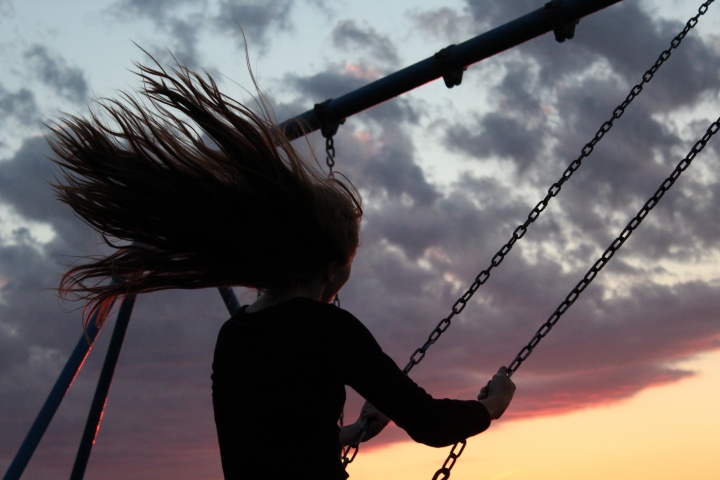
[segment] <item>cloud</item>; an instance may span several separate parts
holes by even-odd
[[[355,20],[350,19],[341,21],[336,25],[331,34],[332,41],[335,46],[344,50],[349,53],[356,53],[359,51],[365,51],[370,55],[371,61],[387,65],[392,67],[397,65],[399,61],[397,50],[389,37],[381,34],[371,27],[360,28]]]
[[[215,18],[215,23],[226,32],[235,36],[238,40],[242,40],[241,29],[249,41],[249,46],[264,51],[271,45],[269,34],[275,30],[289,31],[294,27],[290,17],[294,4],[293,0],[272,0],[261,2],[254,1],[241,3],[224,0],[219,3],[219,11]]]
[[[13,157],[0,162],[0,202],[8,205],[21,216],[28,220],[49,225],[57,235],[52,244],[46,247],[60,254],[67,254],[69,250],[77,253],[77,248],[89,248],[88,231],[73,214],[70,208],[60,204],[56,199],[50,185],[55,179],[56,170],[53,163],[48,159],[53,155],[44,138],[39,136],[26,139]]]
[[[107,9],[108,17],[115,23],[118,18],[131,24],[139,19],[145,19],[151,22],[156,28],[156,33],[163,32],[163,40],[155,40],[153,45],[143,43],[141,47],[147,50],[156,58],[164,62],[179,62],[192,68],[199,68],[202,64],[199,51],[200,35],[206,27],[208,13],[210,9],[210,2],[205,0],[198,2],[183,0],[178,2],[165,0],[154,2],[145,2],[137,0],[118,0]]]
[[[416,11],[409,12],[413,20],[416,28],[429,33],[442,40],[452,41],[458,43],[465,40],[465,37],[470,34],[478,35],[480,26],[471,20],[470,16],[464,13],[459,13],[454,9],[447,7],[443,7],[434,10]]]
[[[525,171],[529,165],[537,161],[542,145],[542,138],[519,119],[498,112],[486,114],[480,118],[476,118],[474,125],[467,121],[454,126],[446,132],[445,140],[449,149],[472,154],[482,152],[481,156],[496,155],[503,159],[510,158],[521,173]]]
[[[594,64],[600,63],[609,64],[615,74],[622,78],[627,88],[641,81],[643,75],[655,62],[663,50],[670,49],[671,41],[684,28],[681,22],[656,20],[637,3],[621,2],[582,19],[576,29],[575,38],[562,44],[556,43],[552,35],[548,34],[523,45],[514,50],[535,59],[541,67],[540,82],[545,85],[581,72]],[[697,32],[691,31],[678,49],[672,50],[672,68],[664,68],[659,78],[653,79],[654,92],[646,94],[649,104],[657,111],[665,111],[696,103],[705,92],[718,92],[716,80],[720,66],[720,60],[715,53],[716,49],[707,38],[698,38]],[[537,8],[530,2],[515,2],[511,4],[489,4],[472,0],[467,0],[468,7],[474,18],[479,21],[491,18],[494,25],[516,18],[519,12],[530,12]],[[696,61],[697,57],[705,59],[701,67]],[[564,54],[565,50],[573,50],[573,55]],[[696,13],[688,11],[688,18]]]
[[[323,99],[333,98],[357,89],[367,83],[366,80],[354,74],[352,70],[346,70],[340,65],[333,65],[328,67],[323,71],[308,77],[302,76],[295,74],[286,74],[283,83],[291,88],[295,89],[304,97]]]
[[[423,170],[417,162],[414,143],[408,135],[399,129],[387,126],[391,122],[385,122],[386,127],[375,137],[361,130],[352,137],[345,136],[339,137],[336,144],[337,154],[337,170],[346,173],[361,190],[365,190],[376,200],[380,202],[385,198],[423,206],[430,206],[439,195],[435,186],[427,179]]]
[[[445,145],[451,150],[470,155],[481,163],[496,157],[520,187],[537,188],[539,201],[573,160],[579,157],[584,143],[590,141],[603,121],[612,119],[612,110],[627,96],[633,74],[636,82],[682,25],[654,21],[635,4],[608,9],[580,22],[588,37],[578,34],[569,45],[558,46],[552,39],[540,39],[526,44],[480,68],[484,71],[494,70],[500,81],[488,84],[492,110],[473,113],[474,121],[465,120],[450,125],[445,134]],[[716,55],[711,54],[709,44],[696,38],[691,34],[635,100],[598,145],[552,204],[565,217],[577,243],[598,248],[619,232],[671,172],[693,143],[666,118],[683,102],[686,107],[716,90],[716,85],[704,80],[706,71],[691,80],[685,78],[687,58],[709,57],[707,75],[716,79]],[[698,257],[697,237],[712,239],[714,228],[705,226],[706,222],[684,222],[679,212],[702,217],[708,215],[707,201],[715,195],[698,185],[716,176],[706,172],[703,180],[689,172],[687,180],[683,179],[643,227],[653,239],[645,250],[636,253],[649,259],[658,255],[689,259]],[[692,192],[702,191],[709,193],[702,205],[692,205]],[[595,199],[595,207],[564,199],[579,196]],[[717,158],[709,148],[703,159],[715,166]],[[576,236],[578,232],[604,232],[603,236]],[[573,54],[559,54],[559,48],[570,48]],[[618,24],[607,19],[624,16]],[[647,40],[634,43],[630,35]],[[612,38],[610,47],[600,38]],[[699,127],[694,135],[699,137],[703,131]],[[632,19],[632,31],[625,23]],[[570,253],[580,254],[584,247]],[[614,32],[606,32],[609,24]]]
[[[513,20],[519,17],[539,9],[538,3],[531,0],[520,0],[511,4],[507,4],[491,2],[484,2],[481,0],[465,0],[466,8],[470,13],[474,21],[479,22],[483,25],[487,25],[498,26]]]
[[[0,122],[6,123],[9,118],[13,119],[25,125],[29,125],[36,121],[38,113],[38,106],[33,92],[27,88],[22,88],[13,92],[8,91],[0,85]]]
[[[38,78],[41,82],[69,100],[80,103],[86,100],[88,93],[88,86],[83,73],[79,68],[69,66],[60,58],[50,52],[48,48],[42,45],[36,44],[25,51],[24,57],[28,63],[29,67],[35,74],[35,78]]]
[[[10,0],[0,0],[0,14],[2,14],[2,19],[14,18],[15,14],[15,8],[13,4]]]
[[[717,49],[708,44],[708,38],[699,36],[698,31],[690,31],[677,49],[671,49],[671,41],[683,30],[684,25],[676,21],[653,21],[646,12],[642,11],[639,4],[624,2],[608,10],[606,18],[589,19],[582,36],[578,36],[579,42],[593,54],[598,54],[612,60],[614,69],[631,84],[639,83],[644,71],[638,71],[638,67],[650,68],[664,49],[670,49],[673,54],[668,62],[672,65],[664,69],[653,81],[652,93],[649,93],[647,103],[657,110],[666,111],[693,104],[701,99],[705,92],[718,92],[717,78],[720,71],[720,60],[716,54]],[[703,58],[702,67],[695,59]],[[688,18],[696,13],[688,11]],[[701,18],[700,22],[708,20]]]
[[[208,4],[207,0],[202,0],[198,2],[195,0],[159,0],[151,2],[147,2],[140,0],[117,0],[111,7],[112,11],[125,16],[129,19],[133,16],[147,17],[152,19],[156,19],[159,23],[163,20],[173,16],[177,10],[191,4],[199,5],[202,9],[207,8]]]

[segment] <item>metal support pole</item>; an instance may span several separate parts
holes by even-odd
[[[239,302],[232,288],[217,288],[223,300],[230,315],[233,315],[240,307]]]
[[[13,461],[6,472],[3,480],[15,480],[19,479],[30,460],[33,454],[66,393],[69,389],[74,379],[80,370],[98,334],[100,329],[97,325],[97,312],[91,319],[85,332],[80,338],[75,348],[72,352],[40,411],[18,451]]]
[[[405,68],[338,98],[328,100],[323,103],[322,120],[315,109],[306,112],[284,122],[280,125],[289,139],[296,139],[321,128],[321,120],[330,124],[343,121],[351,116],[441,77],[445,78],[446,86],[451,87],[460,84],[462,71],[473,64],[553,30],[559,42],[572,37],[574,24],[579,19],[618,2],[622,0],[553,0],[541,8],[526,15],[464,42],[447,47],[431,57]]]
[[[133,308],[136,296],[130,295],[123,299],[118,315],[106,356],[98,382],[76,458],[70,478],[72,480],[81,480],[84,475],[93,445],[98,432],[108,396],[110,387]]]

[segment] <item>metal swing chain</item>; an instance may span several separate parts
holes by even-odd
[[[334,144],[334,135],[328,135],[326,138],[326,164],[328,168],[328,178],[330,179],[334,178],[333,168],[335,165],[335,160],[336,152]],[[337,307],[340,308],[341,306],[339,295],[339,293],[336,293],[332,303]],[[340,420],[342,425],[343,416],[341,414]]]
[[[329,172],[328,175],[329,179],[334,177],[333,167],[335,166],[335,157],[336,153],[334,143],[334,138],[331,134],[330,136],[326,137],[326,147],[325,145],[326,153],[326,163]]]
[[[531,340],[517,355],[508,368],[508,376],[512,375],[529,356],[542,338],[546,336],[572,304],[578,299],[581,294],[638,227],[648,214],[652,210],[680,176],[690,165],[693,159],[703,150],[707,143],[720,129],[720,117],[711,124],[701,139],[697,141],[685,158],[678,164],[670,176],[664,180],[656,192],[644,205],[638,213],[628,224],[618,237],[614,240],[576,286],[572,290],[544,324],[540,328]]]
[[[489,279],[492,269],[500,265],[515,243],[524,236],[528,228],[540,215],[545,209],[552,198],[558,195],[565,182],[580,168],[583,160],[589,156],[600,141],[613,126],[615,121],[622,117],[626,109],[642,91],[645,85],[651,81],[657,71],[670,57],[674,49],[678,48],[682,41],[691,29],[695,27],[700,17],[705,14],[714,0],[708,0],[700,6],[696,15],[687,21],[682,31],[673,38],[668,49],[664,50],[652,66],[642,75],[642,81],[632,88],[624,101],[613,110],[612,117],[601,125],[591,141],[582,148],[580,156],[569,165],[559,180],[550,187],[546,196],[533,209],[524,223],[515,229],[510,239],[493,257],[489,266],[480,272],[466,292],[453,304],[450,314],[439,322],[429,336],[425,343],[411,355],[409,362],[403,370],[406,374],[425,357],[426,352],[449,327],[454,316],[460,313],[477,290]],[[435,472],[432,480],[444,480],[449,478],[453,467],[464,449],[467,441],[463,440],[454,445],[440,469]]]
[[[515,229],[510,239],[493,257],[489,266],[478,274],[469,288],[453,305],[450,314],[439,322],[424,345],[416,350],[411,357],[409,362],[403,371],[407,373],[424,358],[427,348],[432,345],[449,326],[453,317],[461,312],[474,294],[488,279],[493,268],[498,267],[517,241],[525,235],[530,224],[534,223],[552,199],[560,193],[562,187],[580,167],[584,159],[590,156],[596,146],[605,135],[613,126],[615,121],[622,117],[625,110],[641,92],[646,84],[650,82],[654,75],[671,55],[673,49],[677,48],[687,34],[697,23],[698,18],[706,12],[707,6],[715,1],[709,0],[701,6],[697,15],[689,20],[682,31],[672,40],[670,48],[662,52],[653,66],[643,74],[642,81],[633,87],[623,102],[613,110],[612,117],[602,124],[592,140],[582,148],[580,156],[569,165],[563,173],[560,179],[550,187],[546,196],[531,211],[526,221]]]
[[[333,167],[335,166],[335,160],[336,152],[334,144],[334,134],[336,133],[340,123],[336,123],[330,128],[326,125],[322,127],[322,133],[325,138],[326,164],[328,168],[328,179],[333,179],[334,177]],[[339,295],[337,292],[332,302],[337,308],[341,307]],[[341,414],[340,421],[341,427],[343,418]]]
[[[328,169],[328,178],[334,178],[333,168],[335,165],[335,160],[336,152],[334,144],[334,135],[331,134],[325,137],[326,143],[326,162]],[[344,469],[345,467],[354,460],[359,450],[359,438],[358,441],[345,447],[342,452],[342,464]],[[339,293],[336,293],[332,303],[339,308],[341,307]],[[344,424],[344,411],[340,413],[339,424],[342,428]],[[364,430],[361,436],[364,435]]]

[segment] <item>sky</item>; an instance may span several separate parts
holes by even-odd
[[[65,113],[82,116],[95,101],[139,88],[133,63],[147,61],[142,47],[168,65],[175,59],[212,75],[230,96],[247,101],[250,83],[241,28],[254,73],[280,121],[308,110],[316,103],[333,98],[541,7],[544,2],[459,0],[338,1],[316,0],[0,1],[0,321],[0,472],[6,470],[82,331],[81,304],[59,300],[55,290],[63,270],[78,256],[96,253],[101,239],[55,199],[49,184],[54,175],[43,125]],[[557,44],[551,33],[468,68],[461,86],[448,90],[440,80],[348,119],[336,135],[337,167],[361,190],[365,205],[362,239],[350,281],[341,292],[342,305],[368,326],[388,354],[402,367],[438,323],[572,162],[698,8],[699,2],[686,0],[624,1],[580,21],[573,40]],[[514,375],[518,390],[509,411],[490,430],[471,440],[451,473],[455,479],[720,478],[716,454],[720,417],[714,400],[720,392],[720,182],[720,141],[714,138]],[[505,258],[410,375],[434,396],[472,399],[499,366],[510,363],[720,113],[720,5],[710,9]],[[228,315],[216,290],[158,292],[138,297],[86,478],[142,479],[149,478],[210,479],[222,477],[210,397],[210,368],[216,334]],[[23,479],[59,478],[69,476],[110,335],[111,320],[103,331],[28,466]],[[352,478],[431,478],[450,451],[416,445],[394,425],[363,447],[348,470]],[[302,437],[288,417],[288,432],[273,446],[279,455]],[[350,392],[346,416],[356,417],[361,400]],[[309,136],[322,163],[324,140],[316,134]],[[253,301],[254,292],[236,290],[243,302]]]

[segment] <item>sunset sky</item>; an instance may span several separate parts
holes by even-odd
[[[4,474],[82,331],[80,304],[61,301],[54,290],[63,270],[76,256],[97,253],[100,238],[55,200],[48,184],[54,176],[42,125],[65,112],[82,116],[94,100],[138,89],[133,63],[147,61],[140,46],[168,65],[173,58],[213,76],[225,92],[243,101],[251,87],[240,28],[244,31],[254,73],[281,121],[312,108],[314,104],[340,95],[543,6],[544,1],[420,0],[377,1],[281,0],[100,0],[96,1],[0,0],[0,325],[0,469]],[[654,62],[701,4],[690,0],[624,1],[579,22],[574,39],[560,44],[549,34],[470,67],[459,87],[448,90],[440,80],[347,120],[336,135],[337,167],[361,190],[365,204],[362,239],[350,281],[341,292],[342,306],[362,320],[401,367],[503,245]],[[489,431],[471,440],[452,472],[452,479],[718,479],[720,357],[720,138],[707,147],[513,377],[519,389],[509,411]],[[500,265],[411,376],[436,397],[473,398],[499,366],[509,364],[720,113],[720,7],[714,4]],[[138,297],[86,478],[141,479],[218,479],[221,473],[210,395],[211,358],[218,329],[228,315],[216,290],[165,292]],[[26,479],[68,478],[113,326],[112,320],[102,333],[25,472]],[[352,479],[430,479],[450,451],[414,444],[401,429],[392,426],[365,446],[348,470]],[[266,447],[281,453],[303,438],[288,417],[289,435]],[[346,416],[356,418],[361,399],[350,392]],[[314,133],[309,139],[323,162],[323,139]],[[255,293],[237,290],[241,300],[251,301]]]

